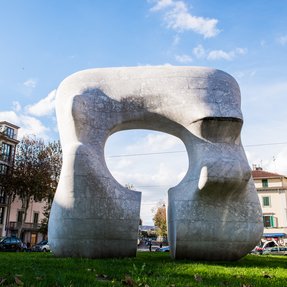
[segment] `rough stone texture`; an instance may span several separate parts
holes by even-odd
[[[211,260],[236,260],[248,253],[260,239],[263,229],[261,209],[241,141],[240,134],[243,121],[240,106],[240,91],[236,81],[229,75],[216,69],[192,67],[136,67],[134,68],[112,68],[81,71],[65,79],[57,90],[56,106],[58,123],[63,151],[63,166],[60,180],[53,204],[49,224],[49,241],[55,255],[94,258],[135,256],[136,252],[140,209],[141,193],[127,189],[119,184],[111,175],[105,163],[104,148],[107,138],[115,132],[127,129],[148,129],[166,132],[180,138],[186,146],[189,159],[189,168],[185,177],[179,184],[168,191],[168,231],[172,257]]]

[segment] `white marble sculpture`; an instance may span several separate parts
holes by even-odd
[[[63,256],[97,258],[110,257],[127,257],[136,255],[141,196],[140,192],[129,190],[118,183],[107,168],[104,155],[104,146],[109,136],[118,131],[129,129],[149,129],[165,132],[181,139],[185,145],[189,159],[189,168],[184,178],[179,184],[168,191],[168,231],[172,257],[209,260],[236,260],[248,253],[260,239],[263,230],[261,209],[248,164],[240,139],[240,134],[243,121],[240,106],[240,90],[235,80],[229,75],[221,71],[209,68],[189,67],[136,67],[132,68],[115,68],[95,69],[78,72],[65,79],[57,89],[56,106],[58,124],[63,151],[63,165],[60,180],[52,207],[49,225],[49,242],[55,255]]]

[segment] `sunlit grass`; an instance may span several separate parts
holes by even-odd
[[[287,256],[259,256],[249,255],[237,262],[199,262],[183,260],[177,261],[172,260],[167,253],[146,252],[138,253],[137,258],[115,259],[100,259],[94,260],[88,259],[56,258],[52,254],[42,253],[0,253],[0,286],[120,286],[172,286],[235,286],[239,287],[256,286],[287,286]]]

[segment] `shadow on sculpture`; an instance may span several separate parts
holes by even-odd
[[[56,107],[59,130],[63,151],[63,166],[49,221],[49,241],[54,254],[58,256],[86,257],[93,258],[127,257],[136,255],[141,196],[140,192],[129,190],[121,185],[113,178],[106,165],[104,154],[104,146],[109,136],[118,131],[129,129],[149,129],[165,132],[180,138],[186,146],[189,160],[189,168],[184,178],[179,184],[168,191],[168,231],[172,257],[209,260],[236,260],[247,254],[260,240],[263,229],[261,210],[256,190],[253,183],[249,166],[241,143],[240,136],[243,121],[240,106],[240,92],[237,83],[230,75],[216,69],[191,67],[136,67],[86,70],[77,73],[65,79],[57,89]]]

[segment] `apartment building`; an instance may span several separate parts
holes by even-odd
[[[39,231],[41,221],[43,218],[43,210],[45,206],[45,202],[36,202],[32,200],[30,202],[25,222],[23,222],[24,209],[22,207],[22,203],[17,196],[11,203],[11,199],[6,194],[5,189],[0,185],[0,237],[15,235],[17,235],[20,227],[22,228],[21,239],[25,242],[33,245],[42,240],[43,236]],[[6,121],[0,121],[0,176],[5,176],[14,163],[16,146],[19,142],[17,139],[19,127]]]
[[[13,202],[12,201],[10,206],[9,219],[6,226],[6,233],[8,236],[13,235],[17,235],[21,225],[22,231],[21,238],[23,242],[28,243],[32,246],[44,239],[43,234],[39,230],[41,226],[41,222],[43,218],[43,213],[45,205],[44,201],[40,202],[36,202],[31,199],[29,205],[25,222],[23,222],[24,215],[24,211],[22,208],[22,204],[21,200],[17,197]]]
[[[16,145],[20,142],[17,140],[17,136],[19,127],[13,124],[9,123],[5,121],[0,121],[0,176],[5,176],[9,171],[12,166],[14,161]],[[9,208],[10,204],[9,199],[6,195],[4,188],[0,184],[0,236],[6,236],[6,229],[9,216]]]
[[[278,239],[287,237],[287,177],[282,175],[275,173],[268,172],[259,167],[254,167],[252,171],[252,175],[258,194],[262,209],[263,214],[264,232],[263,236],[266,238],[276,238]]]

